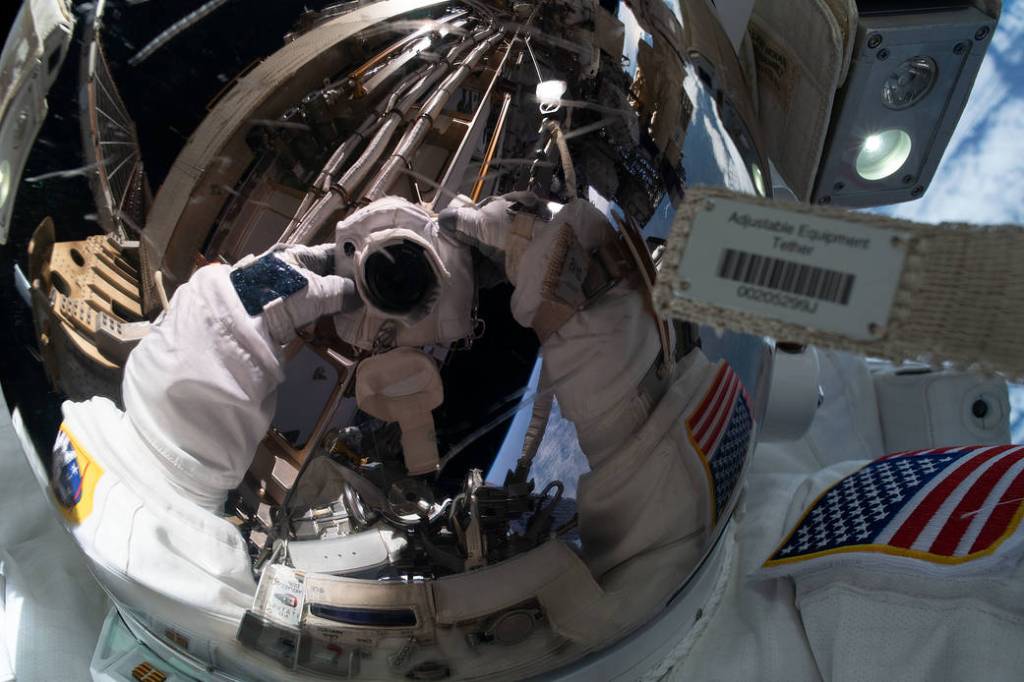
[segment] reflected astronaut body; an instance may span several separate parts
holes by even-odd
[[[358,649],[362,675],[395,675],[389,661],[415,635],[419,651],[410,655],[409,669],[440,659],[457,677],[521,677],[563,665],[630,632],[664,604],[695,569],[711,540],[717,517],[726,517],[753,436],[753,409],[737,375],[725,363],[711,364],[696,347],[662,356],[656,319],[645,311],[644,296],[632,277],[553,314],[566,290],[582,289],[593,262],[574,269],[564,255],[575,248],[591,254],[620,240],[605,217],[585,201],[573,201],[547,219],[512,208],[519,204],[495,197],[481,210],[464,206],[441,213],[441,233],[426,215],[401,236],[407,240],[429,233],[455,244],[470,243],[514,274],[513,314],[542,336],[543,383],[577,427],[592,471],[580,478],[576,504],[580,548],[546,537],[535,521],[549,510],[536,505],[516,555],[488,566],[493,549],[472,542],[476,515],[462,528],[455,501],[447,500],[454,527],[429,520],[430,504],[413,479],[397,478],[389,488],[407,490],[399,505],[373,486],[371,475],[325,457],[304,472],[297,491],[310,479],[324,502],[342,498],[350,485],[361,507],[383,519],[347,536],[353,539],[386,530],[396,538],[417,525],[420,537],[431,537],[435,561],[445,556],[473,571],[408,583],[345,580],[296,568],[302,552],[283,535],[285,551],[262,565],[259,592],[249,575],[250,560],[232,527],[213,513],[250,468],[251,460],[221,458],[241,440],[263,432],[273,415],[276,387],[282,376],[278,347],[294,336],[292,329],[334,309],[341,338],[355,342],[360,331],[345,320],[367,304],[346,279],[321,270],[329,262],[341,273],[350,267],[319,257],[326,249],[285,248],[235,266],[207,265],[177,291],[166,312],[130,357],[124,386],[125,414],[104,398],[65,407],[65,432],[93,477],[86,479],[85,501],[67,505],[69,527],[91,560],[101,581],[130,613],[149,612],[161,602],[159,621],[176,631],[215,641],[237,628],[240,642],[297,670],[328,672],[321,650],[333,641],[376,641]],[[417,432],[410,400],[420,392],[398,348],[373,356],[378,365],[396,367],[390,375],[375,372],[376,413],[400,424],[406,475],[433,473],[438,463],[423,470],[419,443],[434,443],[433,429]],[[527,603],[536,604],[520,636],[504,635],[502,655],[474,656],[464,643],[482,628],[496,628]],[[382,199],[338,225],[338,244],[351,240],[363,223],[379,224],[391,236],[399,199]],[[223,648],[218,667],[228,673],[253,675],[260,656]],[[705,481],[701,460],[714,465],[726,450],[741,462]],[[355,381],[361,407],[370,411],[369,392],[365,360]],[[507,240],[516,221],[530,225],[520,249]],[[459,552],[445,554],[452,528],[469,536]],[[423,320],[447,305],[442,292],[420,313]],[[195,428],[208,418],[238,426],[232,429]],[[335,614],[360,611],[367,613],[357,627]],[[411,615],[400,626],[380,619],[404,610]],[[410,519],[402,515],[406,498],[422,506]],[[465,490],[474,505],[483,492],[479,483]],[[189,368],[177,366],[184,357],[196,357]],[[425,241],[424,259],[438,253]],[[288,628],[281,610],[296,615]],[[281,644],[294,631],[295,645]],[[294,505],[319,506],[312,499]]]
[[[1004,440],[1005,386],[959,374],[872,376],[860,360],[822,354],[823,404],[807,437],[785,446],[756,442],[774,413],[769,401],[809,387],[817,404],[817,377],[781,381],[819,366],[814,351],[658,316],[649,299],[665,237],[689,188],[704,184],[770,197],[773,184],[750,85],[736,52],[742,30],[726,35],[712,2],[552,0],[540,3],[382,0],[326,6],[298,15],[293,30],[217,91],[152,197],[142,160],[146,143],[117,87],[125,72],[105,3],[96,3],[83,42],[82,131],[99,223],[108,235],[58,242],[62,214],[36,228],[29,247],[29,290],[38,344],[49,379],[67,396],[49,480],[52,501],[112,605],[91,665],[96,680],[145,676],[153,666],[203,680],[394,679],[571,679],[932,677],[984,668],[997,678],[1021,667],[1020,514],[1003,520],[1024,475],[1022,450],[980,448],[886,465],[880,483],[859,468],[894,444],[937,447],[936,438],[992,443]],[[907,556],[888,566],[851,540],[837,491],[861,491],[888,514],[944,485],[937,469],[968,472],[969,498],[995,496],[990,532],[974,531],[968,552]],[[126,61],[144,76],[155,55],[175,47],[172,31]],[[570,444],[545,434],[553,413],[576,431]],[[932,406],[967,405],[984,395],[986,419]],[[570,447],[586,458],[580,468],[545,465]],[[232,4],[217,1],[188,16],[184,29]]]

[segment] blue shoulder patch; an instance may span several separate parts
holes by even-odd
[[[286,298],[308,285],[307,279],[296,270],[272,254],[266,254],[249,265],[235,270],[230,273],[232,283],[247,313],[252,316],[260,314],[268,303],[278,298]]]
[[[82,495],[83,483],[76,452],[65,432],[61,429],[54,444],[52,466],[53,470],[52,481],[53,490],[60,504],[67,508],[74,507],[81,499]]]

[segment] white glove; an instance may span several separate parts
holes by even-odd
[[[333,271],[333,244],[316,247],[276,247],[259,258],[245,258],[238,266],[214,265],[202,267],[175,292],[168,308],[128,358],[122,387],[126,415],[164,469],[165,478],[183,494],[206,508],[217,508],[228,491],[239,485],[276,410],[276,388],[284,380],[282,345],[295,337],[295,330],[323,316],[339,312],[357,298],[352,281],[326,273]]]

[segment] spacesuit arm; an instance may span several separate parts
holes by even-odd
[[[239,484],[275,411],[277,386],[284,380],[282,346],[295,337],[295,330],[322,316],[340,311],[354,290],[351,280],[324,274],[333,270],[332,246],[277,248],[259,258],[249,257],[233,268],[222,264],[202,267],[176,291],[168,308],[153,325],[152,331],[129,356],[122,385],[126,415],[165,471],[166,477],[180,492],[206,508],[214,509],[222,503],[226,492]]]
[[[495,199],[481,209],[460,208],[440,214],[439,224],[462,239],[488,244],[492,253],[501,253],[506,273],[516,287],[511,302],[513,315],[521,324],[534,328],[542,341],[542,385],[552,386],[563,415],[575,424],[579,442],[592,471],[580,477],[577,500],[584,559],[607,590],[623,583],[615,577],[617,567],[631,564],[630,575],[647,574],[650,584],[670,585],[695,562],[706,526],[706,489],[694,470],[696,455],[665,439],[692,397],[715,370],[696,350],[672,374],[659,372],[660,335],[639,287],[627,277],[564,317],[564,311],[550,312],[550,291],[574,276],[564,261],[567,233],[581,252],[590,255],[606,240],[617,238],[602,213],[585,201],[570,202],[549,223],[516,211],[508,200]]]
[[[581,444],[592,466],[608,452],[616,451],[641,425],[666,385],[653,389],[644,409],[634,410],[639,388],[659,356],[659,335],[653,319],[647,312],[642,294],[632,282],[624,280],[580,309],[561,309],[559,292],[579,287],[580,272],[568,260],[590,253],[615,236],[604,215],[585,200],[570,202],[550,221],[521,195],[493,198],[480,208],[462,207],[441,212],[439,226],[501,265],[515,289],[510,304],[516,321],[537,331],[543,345],[543,384],[553,387],[563,414],[576,424]]]

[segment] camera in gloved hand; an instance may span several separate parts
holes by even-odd
[[[389,197],[371,203],[339,223],[336,229],[335,254],[336,274],[353,279],[363,305],[356,310],[335,315],[335,325],[340,338],[357,347],[377,351],[393,348],[453,342],[473,334],[475,287],[472,256],[469,247],[442,233],[434,217],[426,210],[401,198]]]

